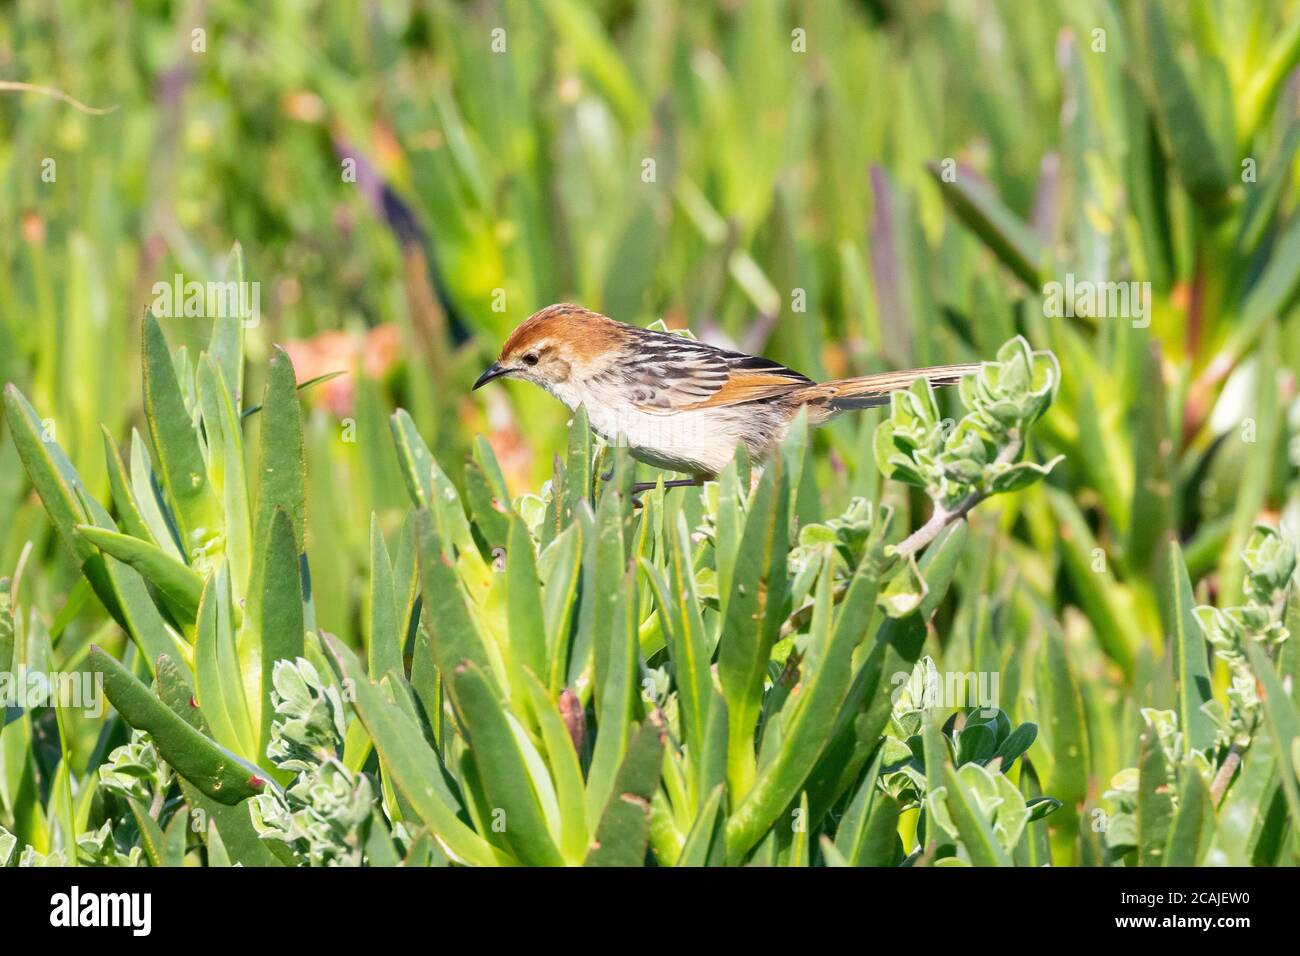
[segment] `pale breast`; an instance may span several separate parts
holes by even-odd
[[[584,404],[592,430],[612,444],[626,444],[635,458],[653,466],[689,474],[713,476],[725,468],[732,458],[737,444],[744,443],[753,459],[763,459],[781,441],[789,420],[789,412],[775,403],[756,402],[739,405],[659,412],[648,411],[628,402],[621,393],[610,394],[598,383],[585,388],[567,384],[555,386],[551,391],[572,410]]]

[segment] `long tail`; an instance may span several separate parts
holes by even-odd
[[[955,385],[965,376],[979,372],[980,364],[957,364],[882,373],[831,381],[813,386],[797,394],[802,398],[806,392],[806,402],[824,405],[834,412],[869,408],[887,404],[891,393],[908,388],[919,379],[927,379],[932,386],[938,387]]]

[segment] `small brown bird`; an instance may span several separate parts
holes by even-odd
[[[717,475],[731,461],[737,444],[743,442],[754,459],[760,461],[777,449],[800,408],[807,408],[809,424],[820,425],[841,412],[887,404],[889,395],[924,377],[934,386],[951,385],[979,369],[979,365],[952,365],[877,374],[819,383],[770,359],[727,350],[678,335],[638,328],[571,304],[556,304],[536,312],[510,335],[497,360],[474,382],[475,389],[499,377],[514,377],[540,385],[572,410],[585,405],[592,430],[611,443],[626,443],[635,459],[694,477],[665,485],[692,485]]]

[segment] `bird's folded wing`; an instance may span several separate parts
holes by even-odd
[[[683,410],[733,405],[778,397],[809,386],[809,381],[802,376],[791,372],[786,374],[769,372],[734,370],[722,384],[708,397],[678,407]]]
[[[738,404],[772,398],[811,385],[809,379],[774,362],[712,349],[687,351],[666,361],[644,365],[639,369],[633,381],[634,402],[639,410],[661,414]],[[762,367],[750,368],[740,366],[746,363],[761,363]]]

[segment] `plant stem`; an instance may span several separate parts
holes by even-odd
[[[1210,791],[1212,806],[1217,807],[1224,795],[1228,786],[1242,759],[1241,747],[1234,741],[1231,745],[1222,765],[1211,784]]]
[[[94,115],[103,115],[111,113],[119,109],[119,105],[115,105],[105,108],[97,108],[86,105],[63,91],[53,87],[16,81],[0,81],[0,91],[30,92],[53,97],[67,103],[83,113]]]
[[[947,525],[963,517],[990,494],[982,491],[973,491],[953,508],[946,508],[936,502],[931,517],[924,525],[901,542],[894,550],[895,554],[905,558],[917,553],[934,540]],[[996,458],[997,463],[1009,463],[1018,456],[1022,447],[1022,441],[1017,437],[1013,437]]]

